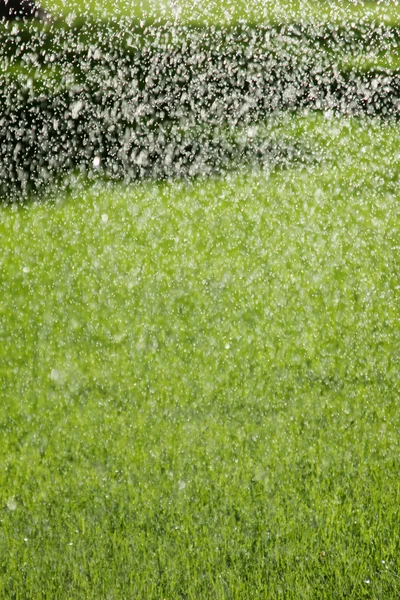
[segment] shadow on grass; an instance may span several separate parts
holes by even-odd
[[[74,170],[94,176],[98,172],[112,179],[135,180],[142,178],[186,177],[220,171],[243,162],[287,162],[289,156],[299,158],[300,150],[283,144],[270,145],[262,138],[243,135],[243,130],[277,111],[328,110],[346,114],[361,114],[397,118],[399,113],[400,81],[397,70],[388,71],[377,67],[366,71],[340,68],[345,55],[363,52],[382,37],[382,26],[374,25],[346,29],[330,26],[258,26],[210,27],[81,20],[69,25],[63,22],[44,24],[7,23],[0,26],[0,61],[3,66],[0,78],[0,196],[8,200],[23,199],[33,193],[38,193]],[[387,29],[386,36],[395,47],[399,36],[397,30]]]

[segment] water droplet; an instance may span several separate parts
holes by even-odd
[[[50,375],[50,379],[55,382],[61,381],[62,375],[60,371],[56,369],[52,369]]]
[[[17,507],[17,504],[14,498],[9,498],[7,502],[7,506],[8,510],[13,511],[15,511]]]

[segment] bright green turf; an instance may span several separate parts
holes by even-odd
[[[400,23],[400,0],[378,2],[374,1],[328,0],[209,0],[205,2],[197,0],[91,0],[87,1],[77,0],[44,0],[42,4],[57,14],[69,14],[74,13],[79,16],[89,13],[102,17],[125,16],[151,20],[158,19],[172,21],[230,24],[243,20],[247,22],[266,22],[281,23],[305,21],[346,23],[353,19],[367,22],[371,21],[393,25]]]
[[[0,410],[0,598],[36,599],[93,598],[193,599],[236,598],[398,598],[400,593],[399,364],[400,215],[398,127],[316,117],[283,122],[278,134],[302,139],[323,162],[263,173],[254,171],[216,180],[82,191],[60,203],[0,208],[0,367],[2,398]]]

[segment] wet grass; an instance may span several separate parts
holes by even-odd
[[[67,4],[59,0],[44,0],[43,5],[56,15],[81,15],[89,12],[101,18],[133,17],[143,21],[162,21],[201,24],[210,24],[231,25],[243,21],[254,24],[265,23],[275,24],[304,22],[321,23],[341,23],[350,21],[377,22],[395,26],[400,23],[400,8],[398,0],[379,2],[375,1],[331,0],[278,0],[270,1],[256,0],[232,2],[228,0],[200,2],[196,0],[143,0],[133,3],[122,0],[92,0],[83,3],[82,0],[70,0]]]
[[[316,115],[283,119],[278,134],[313,148],[314,163],[243,172],[217,179],[121,187],[103,185],[59,196],[54,203],[0,207],[0,365],[2,402],[0,408],[0,596],[7,598],[398,598],[400,587],[399,532],[399,259],[400,235],[398,127],[377,121],[361,122]]]
[[[244,149],[235,142],[243,127],[252,126],[278,110],[319,109],[354,115],[366,114],[399,120],[400,98],[399,62],[398,58],[399,30],[395,27],[363,20],[338,24],[333,22],[318,25],[306,23],[252,26],[244,22],[230,26],[202,24],[196,27],[181,22],[146,25],[134,19],[101,19],[88,15],[78,15],[72,22],[40,23],[8,23],[0,25],[0,146],[0,201],[23,200],[38,194],[76,169],[91,177],[99,172],[114,180],[162,179],[221,170],[221,164],[252,160],[258,157],[257,139]],[[93,168],[100,161],[101,169]]]

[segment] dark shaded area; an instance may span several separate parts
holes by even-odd
[[[33,19],[46,20],[48,17],[47,13],[36,3],[32,0],[0,0],[0,21],[9,21],[23,19]]]
[[[91,176],[100,171],[107,177],[129,180],[146,177],[192,176],[221,170],[244,161],[287,161],[289,156],[301,160],[301,150],[283,145],[271,147],[266,141],[237,135],[240,127],[256,123],[275,111],[307,109],[398,118],[400,97],[400,76],[397,72],[342,70],[338,61],[339,51],[360,52],[383,39],[382,26],[362,30],[304,26],[211,28],[157,25],[140,26],[135,23],[104,23],[84,21],[72,25],[55,24],[38,27],[22,27],[15,32],[6,27],[0,32],[1,60],[7,66],[0,89],[0,192],[5,198],[19,198],[61,178],[75,169]],[[385,29],[386,40],[395,45],[400,37],[397,30]]]

